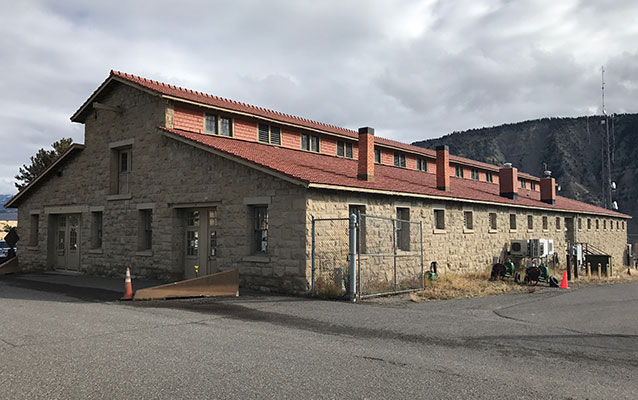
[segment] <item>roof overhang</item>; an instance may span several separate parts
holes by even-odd
[[[74,143],[62,154],[55,160],[43,171],[33,180],[25,187],[21,190],[4,205],[5,208],[15,208],[18,201],[25,196],[25,194],[41,181],[52,171],[61,163],[74,152],[83,150],[86,145]]]

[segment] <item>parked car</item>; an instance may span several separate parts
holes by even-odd
[[[8,255],[10,248],[8,244],[3,240],[0,240],[0,262],[3,262],[8,256]]]

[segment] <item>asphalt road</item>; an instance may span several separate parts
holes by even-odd
[[[511,399],[636,399],[638,395],[638,283],[621,284],[566,291],[548,289],[528,294],[423,303],[397,302],[354,304],[283,297],[242,296],[238,298],[125,303],[114,301],[119,295],[105,287],[79,289],[62,278],[0,277],[0,399],[139,399],[338,398]]]

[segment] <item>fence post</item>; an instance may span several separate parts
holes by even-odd
[[[358,244],[357,249],[357,290],[358,299],[360,302],[361,298],[361,253],[363,240],[362,237],[362,227],[364,223],[362,218],[360,212],[358,212],[357,235]]]
[[[349,272],[350,278],[349,293],[350,301],[355,303],[356,297],[356,245],[357,241],[356,234],[356,223],[357,219],[356,214],[352,213],[349,218]]]
[[[396,220],[392,218],[393,244],[393,268],[394,272],[393,277],[394,289],[396,292],[397,288],[397,278],[396,257],[397,253],[396,238]]]
[[[311,225],[311,253],[311,295],[314,296],[315,294],[315,222],[315,218],[316,217],[312,216]]]
[[[424,260],[423,239],[423,234],[422,225],[423,225],[422,221],[419,222],[420,230],[420,244],[421,250],[420,248],[421,266],[421,288],[424,289]]]

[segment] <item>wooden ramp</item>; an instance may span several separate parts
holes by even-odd
[[[239,296],[239,271],[235,269],[201,277],[138,290],[134,293],[134,300],[148,300],[174,298],[197,297],[230,296]]]
[[[0,265],[0,276],[9,274],[14,273],[20,272],[20,270],[18,262],[18,257],[14,257],[9,260],[1,264]]]

